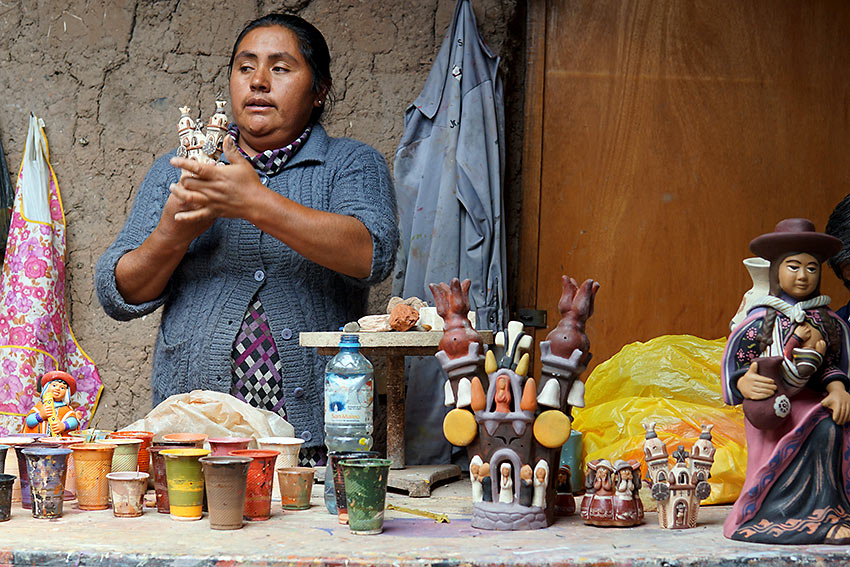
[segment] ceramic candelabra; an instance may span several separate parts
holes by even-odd
[[[177,151],[179,157],[194,159],[203,163],[216,163],[221,155],[224,136],[228,126],[228,120],[224,113],[225,101],[217,100],[215,113],[211,116],[204,131],[203,122],[200,117],[195,121],[189,116],[190,108],[186,106],[180,108],[181,116],[177,126],[180,144]]]
[[[666,446],[658,437],[655,431],[655,423],[643,423],[646,432],[644,447],[644,453],[647,466],[647,479],[651,484],[653,497],[658,503],[658,518],[660,527],[672,529],[692,528],[696,526],[700,502],[709,496],[711,489],[708,480],[714,459],[715,448],[712,443],[711,429],[713,425],[703,425],[699,439],[695,442],[690,453],[681,444],[673,453],[674,463],[671,469],[669,465],[669,458]]]
[[[580,514],[586,524],[605,527],[627,527],[642,524],[644,517],[644,507],[639,495],[640,486],[640,464],[635,461],[618,460],[612,465],[608,459],[597,459],[588,463],[586,473],[586,493],[582,501]]]
[[[511,321],[505,331],[496,334],[494,348],[483,354],[483,341],[467,320],[470,280],[430,285],[438,313],[445,321],[444,334],[436,356],[449,377],[445,385],[445,404],[451,408],[444,421],[444,434],[453,445],[468,447],[473,505],[472,525],[476,528],[498,530],[537,529],[547,527],[555,520],[557,474],[561,447],[570,435],[572,406],[583,406],[583,384],[580,377],[590,359],[589,342],[584,332],[585,322],[592,314],[594,298],[600,284],[589,280],[578,286],[574,280],[563,276],[563,292],[558,305],[562,318],[558,325],[540,345],[542,369],[541,384],[527,374],[533,337],[524,334],[522,323]]]

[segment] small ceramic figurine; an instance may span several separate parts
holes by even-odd
[[[642,424],[646,431],[644,446],[644,454],[647,467],[647,477],[652,487],[652,496],[658,503],[657,513],[660,527],[674,529],[692,528],[696,526],[700,502],[708,497],[711,489],[708,480],[714,459],[714,449],[711,438],[711,425],[703,425],[700,437],[694,444],[691,455],[680,445],[672,455],[675,461],[674,466],[670,468],[666,445],[657,437],[654,422]]]
[[[820,294],[821,263],[841,250],[841,240],[817,231],[808,219],[784,219],[777,224],[775,231],[755,238],[749,245],[754,253],[770,262],[768,295],[757,301],[745,319],[732,331],[725,350],[721,370],[724,399],[728,404],[744,404],[748,459],[744,488],[724,526],[724,534],[734,540],[780,544],[850,543],[850,473],[845,460],[850,441],[850,380],[847,376],[850,332],[846,323],[828,308],[830,298]]]
[[[180,144],[177,151],[177,156],[196,160],[205,163],[216,163],[221,155],[223,139],[228,125],[227,117],[224,113],[225,101],[217,100],[215,113],[211,117],[204,133],[204,126],[200,117],[196,122],[189,116],[190,108],[186,106],[180,108],[181,114],[177,127]]]
[[[482,483],[479,477],[482,462],[480,456],[476,455],[470,460],[469,468],[472,491],[472,498],[473,502],[479,502],[483,501],[483,494]]]
[[[547,384],[544,389],[528,374],[533,337],[525,333],[521,323],[513,321],[494,336],[494,347],[483,356],[483,342],[467,321],[469,280],[462,282],[455,278],[450,284],[430,284],[437,310],[447,323],[437,357],[449,378],[443,389],[445,405],[451,407],[443,423],[444,434],[453,445],[467,447],[473,484],[472,526],[480,529],[513,530],[545,528],[554,521],[556,510],[556,487],[550,471],[557,471],[561,448],[571,433],[570,393],[590,359],[589,343],[584,335],[584,321],[592,314],[593,297],[599,285],[589,279],[579,288],[572,279],[564,277],[564,293],[559,303],[563,319],[548,341],[541,343],[542,374]],[[571,499],[570,513],[576,509],[572,494],[563,494]],[[482,496],[479,502],[475,482],[480,482]]]
[[[81,417],[71,405],[71,398],[76,392],[76,382],[70,374],[62,371],[51,371],[42,376],[38,384],[41,398],[25,418],[24,423],[24,433],[39,433],[52,436],[61,436],[66,433],[78,429]]]

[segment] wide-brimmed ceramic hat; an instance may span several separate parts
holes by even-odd
[[[791,253],[806,253],[810,254],[820,261],[825,261],[840,251],[842,247],[841,239],[816,231],[814,225],[810,220],[802,218],[792,218],[780,221],[773,232],[758,236],[750,242],[750,248],[753,253],[765,259],[771,261],[784,254]]]
[[[54,380],[60,380],[66,383],[69,388],[70,395],[74,395],[77,387],[75,379],[71,375],[66,372],[57,370],[48,372],[43,375],[39,383],[40,383],[39,394],[48,383]]]

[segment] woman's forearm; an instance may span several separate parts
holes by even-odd
[[[121,257],[115,268],[115,278],[118,291],[127,303],[138,304],[154,300],[162,294],[171,276],[188,249],[188,244],[179,243],[163,237],[157,228],[140,246]]]

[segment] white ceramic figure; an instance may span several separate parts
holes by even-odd
[[[480,468],[483,463],[481,458],[477,454],[470,461],[470,477],[472,489],[472,499],[474,503],[483,501],[483,492],[482,483],[479,477],[480,472]]]
[[[500,466],[500,479],[499,502],[509,504],[513,502],[514,498],[513,491],[512,468],[509,463],[502,463]]]
[[[545,460],[540,460],[535,467],[534,476],[534,493],[532,502],[532,506],[537,506],[545,509],[545,498],[549,477],[549,469],[548,464]]]

